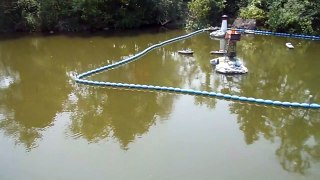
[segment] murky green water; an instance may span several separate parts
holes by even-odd
[[[182,31],[152,31],[89,36],[83,35],[65,36],[61,35],[45,36],[30,35],[21,37],[3,37],[0,41],[0,179],[171,179],[320,179],[320,110],[294,109],[255,105],[215,98],[151,91],[126,90],[85,86],[74,82],[73,78],[76,74],[114,62],[138,52],[151,45],[186,33]],[[208,53],[219,48],[219,41],[210,39],[207,32],[194,37],[162,47],[153,51],[134,62],[108,72],[103,72],[89,78],[97,80],[169,86],[219,92],[259,98],[295,102],[307,102],[310,94],[314,96],[313,101],[320,104],[320,70],[320,42],[269,36],[243,36],[238,45],[238,56],[242,58],[249,70],[248,75],[236,76],[227,76],[216,74],[208,61],[214,57]],[[175,53],[182,48],[192,48],[196,53],[192,56],[183,56]],[[293,50],[288,50],[284,44],[289,41],[297,47]]]

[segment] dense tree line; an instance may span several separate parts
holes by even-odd
[[[226,14],[233,18],[237,17],[248,18],[253,18],[257,20],[259,25],[265,28],[275,31],[300,32],[301,33],[320,34],[320,0],[220,0],[1,0],[0,5],[0,32],[17,31],[81,31],[111,29],[125,29],[138,28],[148,26],[166,25],[170,23],[182,24],[189,28],[199,28],[211,25],[219,25],[221,14]]]
[[[320,34],[320,0],[245,0],[243,6],[239,8],[239,13],[240,17],[247,18],[254,18],[258,20],[262,25],[274,31],[299,32],[311,34]]]

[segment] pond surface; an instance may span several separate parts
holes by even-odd
[[[149,179],[282,179],[320,179],[320,110],[266,106],[203,96],[197,96],[164,92],[131,90],[95,87],[75,83],[73,79],[77,74],[115,62],[141,51],[153,44],[188,33],[182,30],[166,31],[149,31],[113,33],[89,35],[59,35],[43,36],[39,35],[17,36],[1,36],[0,41],[0,179]],[[245,75],[227,76],[215,73],[214,68],[208,61],[217,56],[209,55],[210,50],[219,50],[219,40],[210,39],[208,33],[202,33],[191,38],[170,44],[157,49],[137,60],[113,70],[100,73],[89,78],[95,80],[168,86],[206,91],[212,91],[257,98],[295,102],[308,102],[309,95],[313,95],[312,101],[320,104],[320,58],[320,41],[315,41],[268,36],[253,35],[243,36],[237,47],[238,55],[249,69],[249,73]],[[177,51],[188,47],[195,51],[193,56],[178,55]],[[284,45],[289,40],[296,48],[290,51]]]

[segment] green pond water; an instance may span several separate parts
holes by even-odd
[[[209,97],[163,92],[94,87],[75,83],[74,78],[77,74],[115,62],[135,54],[156,43],[187,33],[181,30],[166,31],[154,30],[145,31],[97,34],[91,35],[82,34],[62,35],[0,35],[0,179],[110,179],[114,180],[135,179],[139,180],[150,179],[162,180],[193,179],[219,179],[224,180],[247,179],[320,179],[320,109],[285,108],[260,105]],[[118,68],[89,77],[93,80],[157,85],[226,93],[234,95],[292,102],[308,102],[309,95],[313,95],[312,102],[320,103],[320,41],[316,41],[257,35],[243,35],[237,45],[238,55],[250,71],[247,75],[228,76],[217,74],[208,60],[218,56],[209,55],[210,50],[218,50],[220,41],[210,38],[208,33],[202,33],[191,38],[170,44],[154,50],[136,61]],[[185,48],[191,48],[195,52],[193,56],[183,56],[176,52]],[[296,47],[292,51],[285,47],[285,42],[290,42]]]

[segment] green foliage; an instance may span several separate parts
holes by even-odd
[[[196,29],[204,27],[209,25],[210,24],[215,24],[217,19],[218,19],[219,22],[221,19],[221,15],[222,9],[224,5],[223,2],[225,1],[221,0],[193,0],[188,4],[189,14],[189,20],[187,26],[189,28]],[[213,23],[209,22],[212,21]]]
[[[155,15],[157,22],[158,23],[162,24],[162,25],[168,22],[177,20],[181,19],[184,14],[184,2],[181,0],[154,0],[154,2],[155,8],[154,6]]]
[[[22,18],[21,19],[22,22],[26,24],[26,28],[30,30],[28,31],[37,31],[35,30],[39,29],[40,23],[39,18],[39,9],[40,5],[38,1],[34,0],[18,0],[17,3],[17,9],[19,9],[21,13]]]
[[[292,33],[299,33],[314,34],[319,33],[320,13],[320,0],[242,0],[243,4],[247,3],[247,5],[241,8],[239,13],[240,17],[247,18],[253,18],[261,22],[268,28],[274,31],[284,31]]]
[[[295,33],[297,32],[301,32],[310,34],[314,33],[313,20],[318,16],[319,18],[319,9],[315,9],[312,5],[315,1],[310,1],[306,0],[302,1],[298,0],[289,0],[284,2],[280,1],[275,1],[271,3],[269,8],[270,10],[268,14],[268,20],[267,22],[271,29],[277,31],[277,30],[282,31],[287,31]],[[315,5],[319,7],[319,5],[314,4]]]
[[[0,31],[12,31],[18,29],[25,31],[48,31],[52,30],[65,31],[75,31],[116,28],[124,29],[131,28],[136,28],[148,25],[164,25],[169,22],[181,20],[185,11],[183,8],[186,8],[186,2],[183,0],[10,0],[0,1]]]
[[[264,11],[256,6],[257,5],[252,4],[248,6],[240,9],[240,14],[238,15],[242,18],[247,19],[256,19],[257,21],[261,21],[265,19],[266,17],[266,15]]]
[[[91,30],[114,29],[124,29],[137,28],[152,25],[165,25],[171,22],[186,22],[187,28],[197,29],[210,25],[219,26],[221,21],[221,15],[225,14],[233,18],[239,16],[243,18],[256,19],[258,24],[275,31],[283,31],[297,33],[320,34],[320,0],[0,0],[0,32],[15,31],[48,31],[52,30],[63,31],[78,31]]]
[[[41,30],[45,30],[44,31],[57,29],[62,20],[67,20],[72,14],[72,2],[63,0],[41,0],[41,5],[39,10],[40,12]]]

